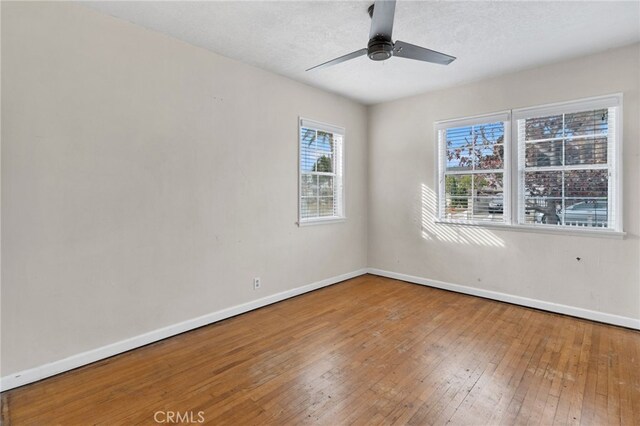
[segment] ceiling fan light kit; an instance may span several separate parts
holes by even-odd
[[[456,59],[455,57],[425,48],[400,41],[392,42],[392,35],[393,25],[395,10],[395,0],[378,0],[367,9],[372,21],[367,47],[318,65],[308,69],[306,71],[323,68],[341,63],[362,56],[366,54],[372,61],[383,61],[389,59],[393,56],[433,63],[444,65],[448,65]]]

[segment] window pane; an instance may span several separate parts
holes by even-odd
[[[334,173],[333,159],[334,141],[333,134],[320,131],[317,132],[313,129],[301,128],[301,144],[300,149],[301,159],[300,159],[302,171],[313,171],[330,173]]]
[[[595,137],[593,138],[584,138],[569,140],[565,141],[565,160],[567,165],[588,164],[607,164],[607,157],[608,145],[606,137]]]
[[[331,133],[320,131],[318,131],[317,136],[317,149],[320,154],[331,155],[333,152],[333,136]]]
[[[446,148],[449,149],[454,150],[473,146],[473,132],[471,126],[464,126],[466,127],[452,128],[446,130]]]
[[[530,143],[526,143],[525,154],[525,163],[526,167],[534,167],[557,166],[562,165],[562,140],[557,140],[555,141],[550,141]]]
[[[568,199],[574,198],[578,199],[585,198],[595,199],[599,198],[606,199],[608,192],[608,170],[575,170],[565,172],[565,197]]]
[[[319,196],[334,196],[334,185],[333,187],[334,180],[334,176],[319,176]]]
[[[492,123],[473,126],[473,133],[474,145],[477,147],[489,147],[495,145],[504,143],[504,123],[500,122]]]
[[[313,171],[320,172],[329,173],[333,173],[333,159],[331,154],[322,154],[318,153],[313,169]]]
[[[525,173],[525,223],[554,224],[572,226],[591,226],[604,227],[608,226],[608,170],[571,170],[569,171],[529,172]]]
[[[460,175],[447,176],[445,180],[445,199],[446,205],[445,214],[446,219],[504,221],[504,207],[503,174],[499,173],[486,174]]]
[[[563,115],[555,115],[551,116],[525,119],[525,140],[527,141],[563,137]]]
[[[445,183],[445,187],[446,217],[450,219],[471,220],[471,213],[469,209],[471,203],[472,175],[453,175],[451,176],[446,176]]]
[[[474,151],[472,146],[464,148],[459,148],[451,149],[447,150],[446,167],[447,171],[467,170],[471,170],[473,168],[474,156]]]
[[[479,169],[500,169],[504,167],[504,123],[498,122],[480,125],[451,128],[446,131],[446,167],[448,171]]]
[[[504,207],[503,178],[503,173],[495,173],[493,174],[477,174],[473,176],[475,192],[474,196],[472,200],[473,204],[473,219],[478,220],[503,221]]]
[[[540,172],[525,172],[525,192],[528,197],[562,197],[562,172],[558,171],[542,171]]]
[[[476,163],[475,168],[479,170],[496,169],[502,169],[504,166],[504,145],[492,144],[494,145],[476,145],[475,150],[476,154],[475,159]]]
[[[304,198],[304,196],[314,196],[318,195],[318,190],[317,175],[303,174],[301,177],[301,194]]]
[[[301,216],[304,220],[304,218],[312,218],[318,216],[318,197],[301,197]]]
[[[529,224],[551,224],[559,225],[561,222],[561,215],[562,197],[549,197],[525,196],[525,218],[524,223]]]
[[[467,197],[471,195],[472,175],[452,175],[446,176],[445,185],[445,190],[447,195],[454,197],[462,196]]]
[[[569,137],[582,135],[607,134],[608,128],[608,109],[600,109],[598,110],[584,111],[565,115],[565,136]]]
[[[560,219],[558,213],[562,205],[562,172],[558,171],[546,171],[542,172],[525,172],[525,196],[524,200],[525,216],[525,223],[534,224],[560,224]]]
[[[319,202],[319,216],[324,217],[329,216],[333,216],[334,214],[334,208],[333,197],[320,197]]]
[[[566,209],[560,214],[564,224],[568,226],[608,227],[608,206],[606,200],[600,199],[587,198],[585,199],[576,199],[566,200]]]
[[[316,131],[312,129],[304,128],[300,128],[300,166],[302,171],[312,171],[316,161]]]

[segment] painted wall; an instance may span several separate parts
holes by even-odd
[[[604,53],[374,106],[369,109],[369,222],[368,263],[370,267],[436,280],[634,318],[640,318],[640,175],[639,89],[640,85],[640,45],[636,44]],[[624,229],[628,234],[624,240],[529,233],[478,228],[463,228],[433,223],[435,211],[435,140],[434,122],[516,108],[577,99],[617,92],[624,93]]]
[[[379,105],[368,108],[71,3],[2,3],[2,257],[0,377],[259,298],[369,266],[386,270],[640,319],[640,185],[639,114],[640,45]],[[434,225],[434,121],[611,93],[624,92],[625,240],[617,240]],[[346,127],[346,223],[297,228],[297,119],[298,115]],[[256,292],[251,287],[252,276],[261,276],[264,288]]]
[[[2,3],[2,257],[2,376],[43,364],[225,308],[366,267],[366,108],[349,100],[292,81],[77,5],[61,3]],[[346,127],[346,223],[297,227],[297,123],[298,115]],[[262,290],[252,290],[252,277],[262,277]]]

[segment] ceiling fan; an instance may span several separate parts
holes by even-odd
[[[432,50],[400,41],[392,42],[392,32],[396,0],[377,0],[367,9],[372,21],[367,47],[318,65],[308,69],[306,71],[323,68],[341,63],[367,54],[371,60],[378,61],[383,61],[395,56],[422,61],[445,65],[449,64],[457,58]]]

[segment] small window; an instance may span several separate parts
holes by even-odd
[[[344,129],[311,120],[301,119],[299,125],[299,225],[340,220],[344,218],[343,171],[343,155]]]
[[[461,222],[493,222],[504,223],[509,204],[508,179],[507,169],[509,145],[508,114],[504,113],[496,115],[450,121],[438,123],[439,156],[439,200],[438,219],[443,220]]]
[[[518,224],[567,228],[605,228],[616,230],[622,228],[618,217],[617,136],[616,129],[621,101],[617,96],[596,100],[568,103],[549,107],[533,108],[513,112],[517,121],[518,164]]]

